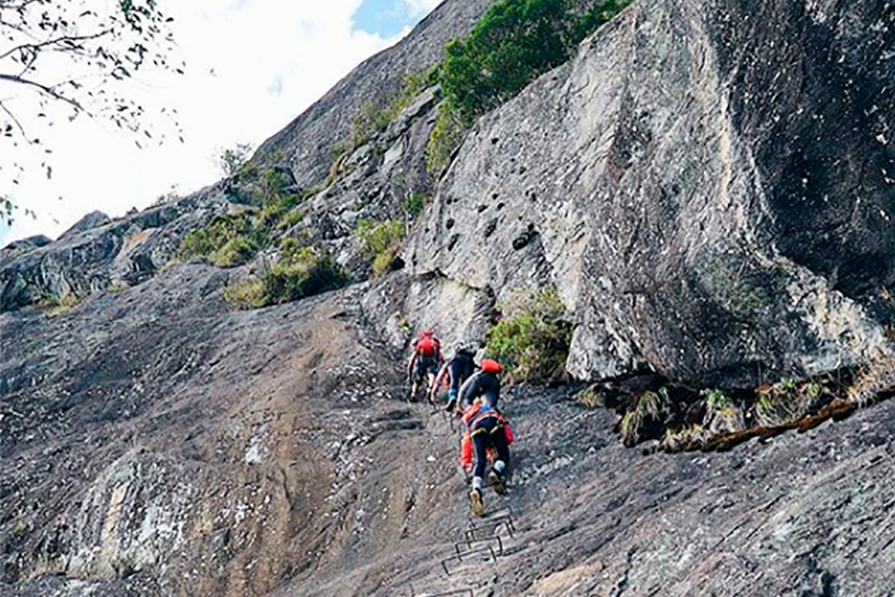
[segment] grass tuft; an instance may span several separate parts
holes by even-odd
[[[65,293],[60,296],[54,296],[50,295],[46,296],[37,303],[37,308],[42,311],[49,318],[55,318],[67,313],[82,303],[84,299],[72,293]]]
[[[649,391],[639,394],[636,398],[633,406],[625,415],[620,423],[619,432],[626,446],[631,447],[655,435],[656,430],[662,426],[665,418],[671,411],[671,403],[667,389],[663,387],[656,392]]]

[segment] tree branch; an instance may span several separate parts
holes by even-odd
[[[89,114],[78,101],[60,94],[53,88],[29,79],[26,79],[16,75],[11,75],[0,73],[0,80],[4,80],[33,87],[55,99],[65,102],[72,106],[77,110]]]
[[[15,124],[19,130],[24,139],[30,144],[32,144],[32,142],[28,136],[24,128],[20,122],[12,112],[0,100],[0,107],[12,120]]]
[[[29,49],[37,52],[47,47],[65,42],[70,42],[78,45],[82,42],[94,40],[110,34],[111,30],[107,29],[98,33],[90,35],[74,36],[64,36],[48,40],[38,43],[34,43],[22,44],[11,49],[0,55],[0,61],[19,51]]]
[[[0,0],[0,11],[12,11],[17,13],[20,21],[22,21],[25,10],[28,6],[41,0],[19,0],[15,1],[5,0]],[[23,23],[14,23],[4,20],[0,14],[0,25],[6,26],[23,33],[27,33]]]

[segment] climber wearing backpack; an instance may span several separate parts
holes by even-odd
[[[469,495],[472,512],[477,516],[484,516],[484,507],[482,491],[484,484],[484,474],[487,463],[487,452],[490,447],[497,454],[488,477],[496,493],[504,494],[506,490],[505,477],[509,461],[509,445],[513,440],[512,431],[497,407],[500,390],[500,381],[498,375],[501,371],[500,363],[491,359],[483,359],[480,365],[481,370],[464,383],[460,391],[459,401],[463,412],[462,417],[467,429],[467,433],[463,440],[466,444],[462,452],[468,453],[470,443],[474,457],[474,466],[472,474],[472,489]]]
[[[465,345],[460,345],[451,359],[444,364],[436,377],[430,392],[429,401],[434,404],[436,393],[445,381],[449,379],[448,400],[446,410],[450,412],[456,407],[458,394],[465,381],[471,377],[475,370],[474,358],[476,353],[475,348]]]
[[[435,337],[432,329],[426,328],[421,332],[420,337],[412,343],[413,351],[408,366],[407,374],[410,385],[410,397],[412,401],[416,400],[421,387],[425,388],[427,384],[433,380],[444,360],[440,348],[440,341]]]

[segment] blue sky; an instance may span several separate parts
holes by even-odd
[[[426,11],[422,9],[419,1],[414,2],[410,0],[364,0],[362,4],[352,17],[355,28],[363,32],[384,37],[391,37],[399,34],[407,28],[416,25],[425,15]]]

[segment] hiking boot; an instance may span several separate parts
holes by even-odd
[[[491,470],[488,479],[494,490],[496,494],[502,495],[506,495],[506,486],[503,478],[501,474],[494,470]]]
[[[484,516],[485,511],[481,491],[477,489],[473,489],[469,494],[470,506],[473,514],[478,517]]]

